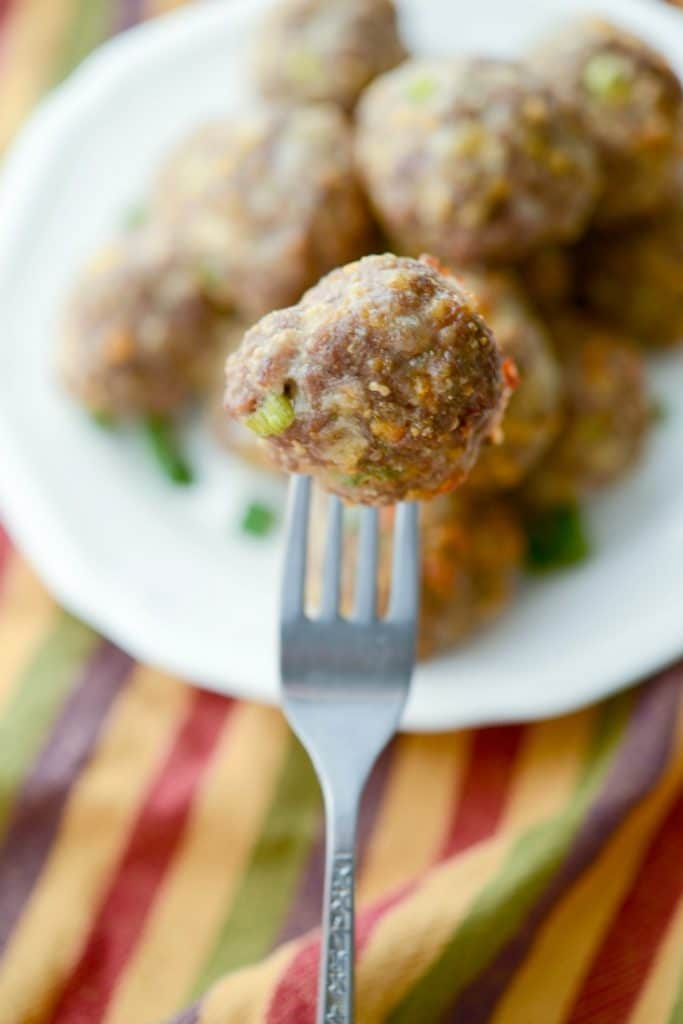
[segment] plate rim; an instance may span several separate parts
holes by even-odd
[[[126,73],[132,63],[150,59],[150,47],[166,55],[170,47],[192,45],[187,36],[203,38],[213,24],[253,17],[256,7],[266,7],[268,0],[232,0],[230,5],[204,5],[181,9],[116,36],[100,46],[59,86],[41,102],[25,124],[10,149],[0,179],[0,279],[29,214],[50,156],[61,139],[78,121],[83,106],[89,107],[93,94]],[[52,513],[47,493],[30,469],[31,459],[21,458],[22,444],[10,416],[0,402],[0,501],[3,523],[59,603],[146,664],[159,664],[146,638],[158,632],[141,601],[131,613],[129,593],[117,597],[114,586],[103,587],[67,527]],[[501,701],[499,694],[493,707],[448,716],[431,714],[429,709],[409,704],[403,724],[405,730],[430,732],[466,726],[530,720],[562,714],[581,706],[569,695],[553,698],[550,692],[545,699]],[[598,695],[603,699],[676,660],[683,652],[683,630],[672,629],[670,640],[641,647],[641,657],[632,659],[627,680],[616,665]],[[261,685],[241,685],[239,680],[230,679],[230,691],[239,697],[276,703],[266,680]],[[193,684],[225,692],[211,672],[202,673],[202,683],[190,682],[195,673],[175,659],[176,668],[163,670]],[[650,0],[622,0],[623,9],[643,13]],[[658,10],[662,18],[681,17],[674,11]]]

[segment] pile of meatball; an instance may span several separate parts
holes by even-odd
[[[683,343],[683,88],[664,57],[622,27],[594,18],[566,25],[519,61],[483,56],[420,59],[406,53],[392,0],[279,0],[253,40],[252,70],[263,101],[244,112],[201,126],[171,153],[152,183],[144,221],[97,253],[78,281],[67,309],[60,351],[60,375],[74,398],[94,413],[115,417],[177,416],[189,403],[203,401],[212,430],[229,451],[266,469],[311,473],[350,503],[381,504],[387,577],[392,508],[397,499],[424,499],[421,654],[444,650],[500,614],[514,596],[525,556],[521,514],[575,503],[623,478],[640,459],[654,418],[645,372],[645,355]]]

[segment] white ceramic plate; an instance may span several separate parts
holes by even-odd
[[[200,471],[200,485],[186,493],[159,480],[136,436],[111,437],[91,426],[54,385],[53,357],[59,310],[78,266],[141,195],[164,150],[200,120],[243,102],[247,88],[242,54],[262,1],[234,0],[230,3],[194,7],[125,35],[100,50],[45,103],[26,128],[6,163],[0,200],[0,499],[3,517],[52,590],[66,605],[141,658],[211,688],[276,701],[276,606],[280,536],[253,542],[239,533],[236,524],[247,500],[260,496],[281,502],[280,488],[227,461],[198,429],[192,436],[192,455]],[[469,724],[545,716],[597,700],[683,652],[683,360],[673,357],[652,368],[653,384],[669,411],[638,474],[594,504],[589,514],[598,554],[587,564],[526,588],[508,616],[461,651],[419,668],[405,726],[433,730]],[[418,53],[482,51],[513,55],[566,14],[598,8],[648,36],[683,70],[683,15],[649,0],[525,0],[479,0],[474,8],[448,0],[407,0],[402,5],[407,40]]]

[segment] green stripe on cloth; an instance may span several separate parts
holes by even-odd
[[[601,710],[586,758],[585,768],[571,801],[560,815],[529,830],[513,847],[500,873],[475,901],[467,917],[458,928],[439,957],[389,1016],[387,1024],[413,1024],[417,1021],[436,1021],[448,1008],[454,998],[480,972],[515,931],[559,867],[590,804],[609,768],[628,723],[634,695],[628,692],[612,700]]]
[[[71,686],[78,676],[78,670],[92,652],[98,639],[91,630],[65,613],[59,612],[56,622],[18,681],[14,697],[5,710],[0,726],[0,836],[4,832],[21,781],[36,755]]]
[[[114,21],[114,13],[116,5],[108,0],[71,0],[72,12],[62,49],[56,56],[50,79],[50,85],[57,85],[99,44],[105,40],[111,32]]]
[[[247,870],[214,946],[194,986],[193,997],[204,992],[209,985],[223,974],[253,962],[270,950],[278,935],[297,889],[297,885],[316,837],[322,813],[322,805],[319,787],[309,759],[298,741],[292,738],[290,749],[267,816]]]
[[[677,998],[672,1012],[668,1020],[668,1024],[683,1024],[683,963],[682,961],[681,969],[681,973]],[[681,958],[683,962],[683,952]]]

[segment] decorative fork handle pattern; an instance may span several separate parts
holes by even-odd
[[[318,1024],[353,1024],[354,1018],[354,897],[355,857],[348,853],[339,853],[333,856],[328,884],[328,895],[324,934],[324,972],[321,978],[320,1001]]]

